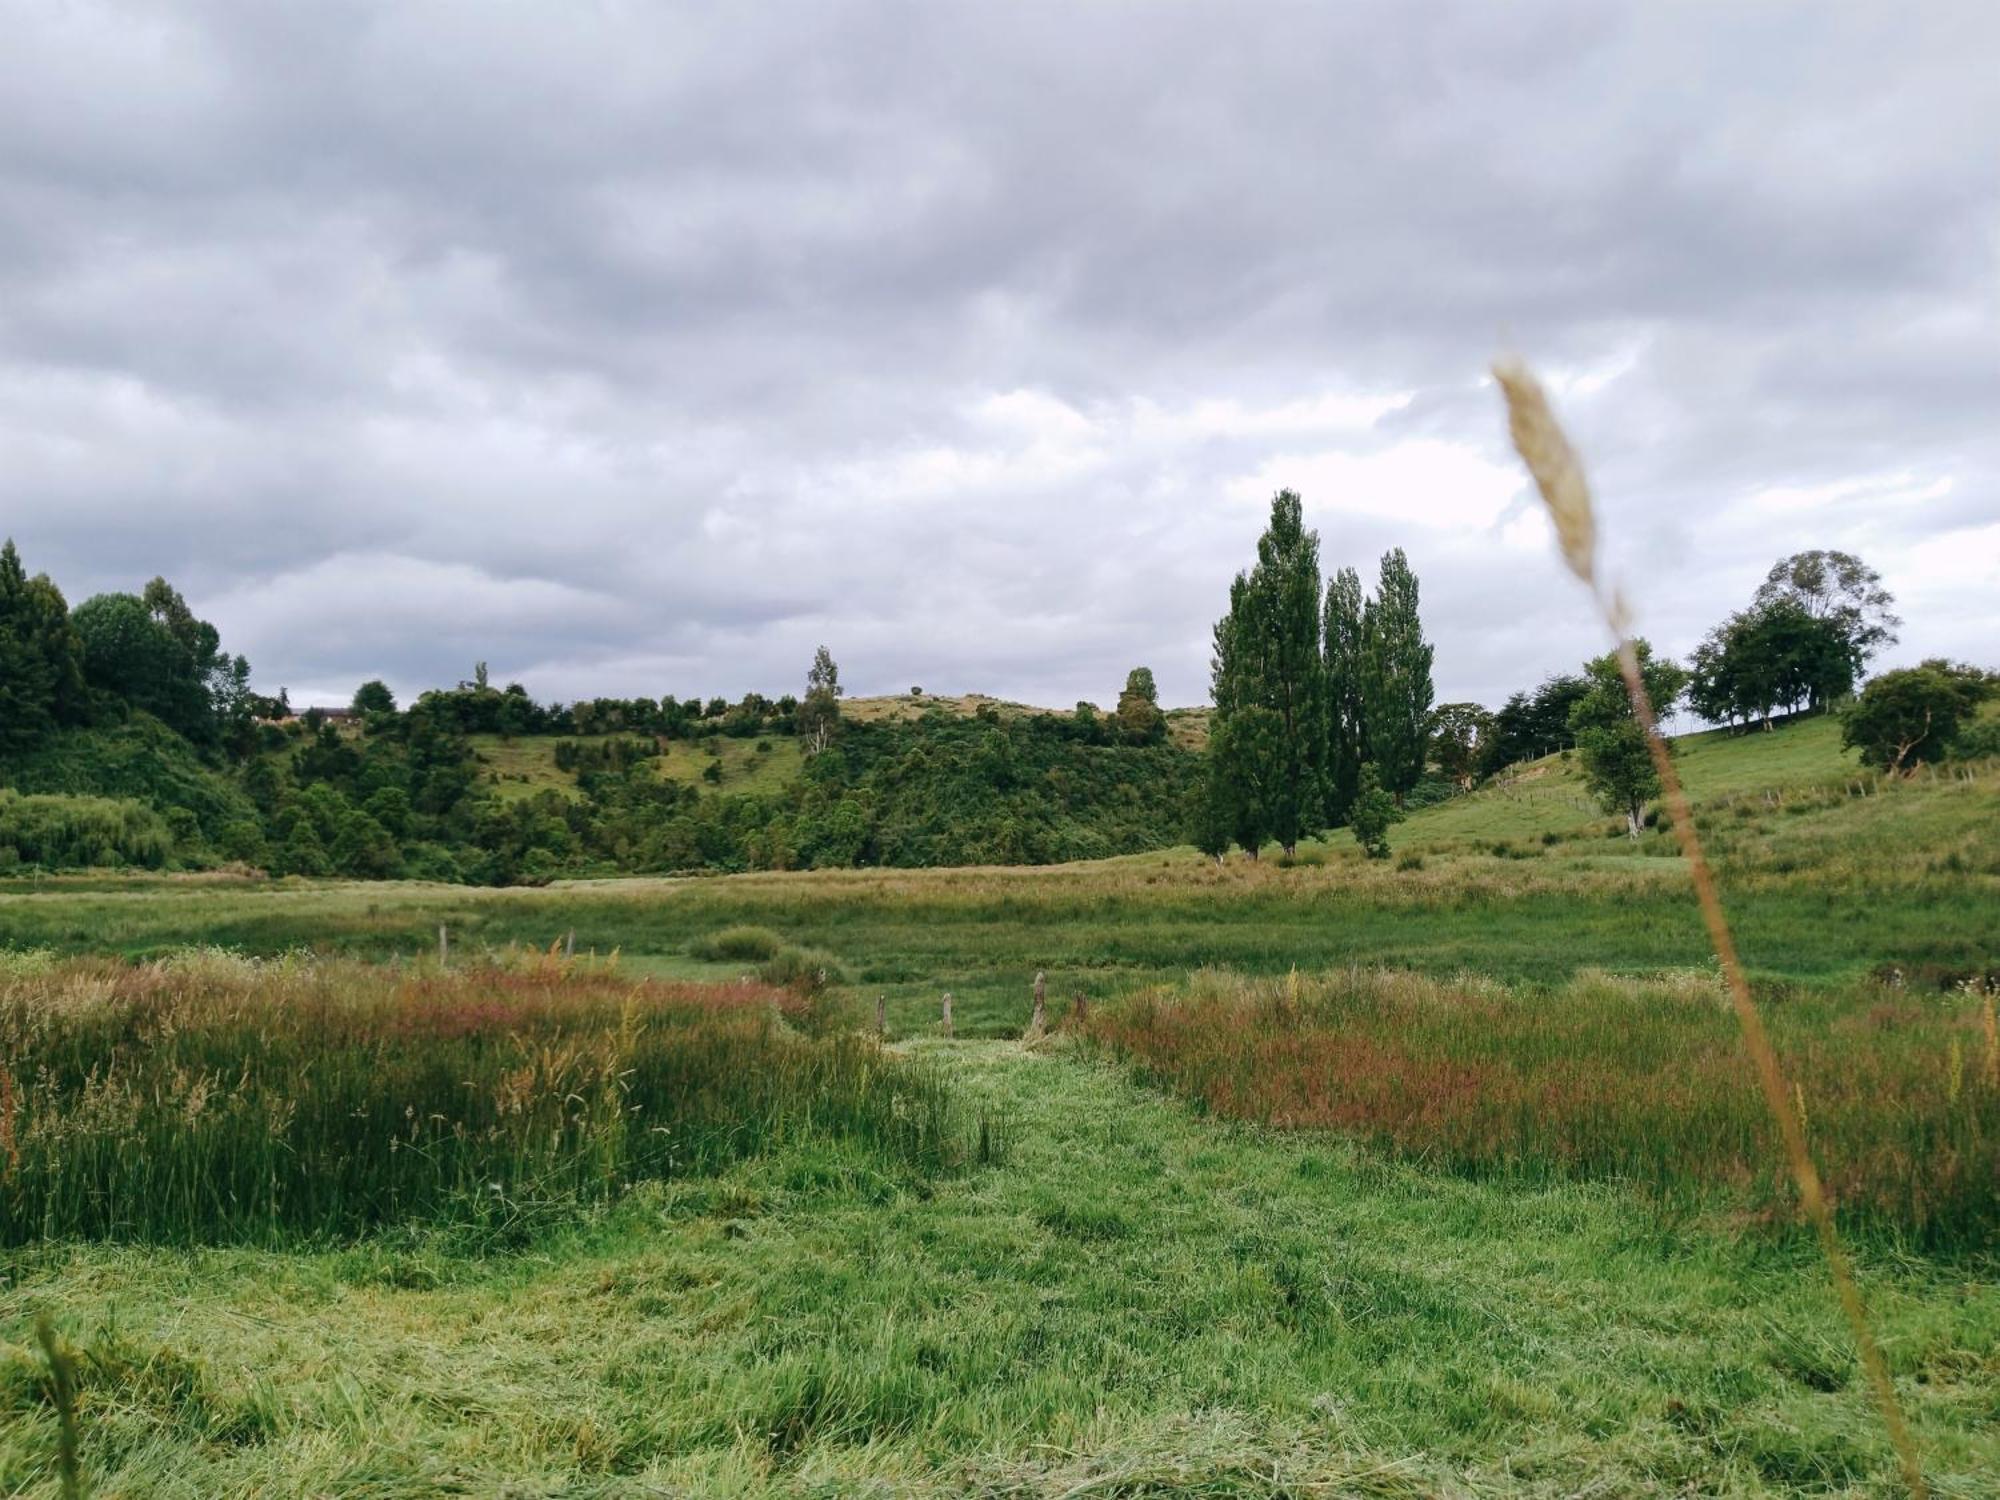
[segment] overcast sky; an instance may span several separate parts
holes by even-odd
[[[1301,490],[1329,570],[1403,545],[1420,577],[1440,699],[1498,700],[1600,647],[1509,451],[1486,365],[1511,348],[1545,371],[1593,469],[1615,560],[1656,643],[1684,652],[1788,551],[1841,546],[1879,567],[1908,621],[1893,660],[1940,653],[2000,661],[2000,4],[1520,4],[917,5],[93,4],[0,0],[0,522],[73,602],[165,573],[273,691],[334,703],[377,674],[404,693],[468,676],[476,659],[542,697],[799,690],[815,644],[831,646],[850,692],[979,690],[1050,705],[1111,698],[1130,665],[1151,664],[1170,703],[1206,698],[1209,629],[1280,485]]]

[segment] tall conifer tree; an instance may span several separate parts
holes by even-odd
[[[1252,588],[1259,600],[1267,642],[1262,701],[1279,719],[1280,772],[1271,830],[1289,854],[1300,839],[1324,828],[1325,796],[1326,701],[1324,668],[1320,648],[1321,581],[1317,533],[1304,528],[1301,496],[1286,489],[1273,498],[1270,523],[1258,543],[1258,563],[1252,574]]]
[[[1325,756],[1328,822],[1337,826],[1346,823],[1357,793],[1360,768],[1368,758],[1364,688],[1367,672],[1363,590],[1356,570],[1343,567],[1328,581],[1325,598],[1323,652],[1327,705],[1327,751]]]
[[[1325,800],[1323,768],[1326,748],[1324,668],[1319,649],[1320,582],[1317,535],[1304,527],[1300,496],[1283,490],[1273,499],[1270,523],[1259,540],[1257,564],[1232,582],[1229,613],[1216,625],[1212,686],[1222,773],[1254,791],[1261,804],[1254,822],[1291,852],[1300,838],[1323,827]],[[1257,721],[1253,732],[1226,734],[1233,722],[1252,708],[1269,711],[1271,722]],[[1243,764],[1226,764],[1231,755]]]
[[[1432,679],[1433,648],[1424,640],[1419,613],[1418,583],[1401,548],[1393,549],[1383,556],[1377,592],[1364,612],[1365,654],[1364,701],[1367,759],[1375,765],[1382,784],[1400,802],[1422,777],[1425,767],[1434,691]]]

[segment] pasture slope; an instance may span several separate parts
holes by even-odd
[[[1253,1495],[1890,1494],[1895,1473],[1812,1244],[1779,1214],[1746,1212],[1745,1182],[1650,1183],[1603,1160],[1453,1155],[1394,1131],[1273,1127],[1132,1052],[1145,1016],[1264,977],[1256,1002],[1287,1028],[1321,985],[1377,985],[1508,1015],[1527,1061],[1537,1003],[1571,1023],[1591,996],[1652,995],[1653,1018],[1713,1020],[1684,872],[1663,837],[1611,838],[1559,757],[1398,826],[1395,861],[1367,863],[1343,840],[1219,868],[1185,850],[1053,869],[857,872],[484,890],[303,882],[49,880],[0,893],[0,946],[150,959],[192,943],[392,960],[419,979],[446,924],[457,961],[574,935],[579,954],[620,950],[620,972],[733,983],[770,947],[814,954],[834,984],[780,1024],[821,1036],[886,1004],[895,1050],[941,1073],[983,1149],[919,1174],[845,1139],[802,1137],[555,1217],[425,1219],[356,1238],[263,1245],[55,1240],[4,1252],[0,1275],[0,1493],[55,1494],[56,1423],[29,1328],[46,1311],[78,1352],[85,1475],[107,1493],[158,1495]],[[1896,1084],[1976,1150],[1992,1151],[1976,979],[2000,969],[2000,777],[1991,766],[1892,787],[1865,784],[1822,722],[1685,744],[1683,762],[1759,987],[1800,1051],[1895,1043]],[[1990,1223],[1929,1249],[1887,1220],[1853,1230],[1863,1283],[1938,1494],[1991,1496],[2000,1466],[2000,1301]],[[1058,1035],[1023,1046],[1030,979],[1046,970]],[[935,1036],[943,990],[955,994],[957,1038]],[[1604,1015],[1588,1045],[1619,1046],[1616,1003]],[[1062,1024],[1078,994],[1091,1000],[1091,1024]],[[718,945],[717,933],[748,925],[769,937]]]

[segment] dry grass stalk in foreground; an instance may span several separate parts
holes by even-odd
[[[1748,984],[1687,800],[1663,739],[1641,677],[1623,600],[1605,585],[1596,568],[1596,530],[1590,492],[1581,465],[1537,380],[1523,363],[1505,360],[1493,369],[1507,404],[1511,437],[1547,505],[1568,567],[1590,588],[1616,641],[1622,674],[1660,779],[1677,838],[1689,865],[1699,904],[1769,1109],[1779,1129],[1803,1205],[1817,1232],[1910,1493],[1921,1498],[1928,1493],[1914,1445],[1835,1225],[1830,1204],[1805,1139],[1804,1126]]]

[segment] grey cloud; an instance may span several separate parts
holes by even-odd
[[[1058,704],[1112,695],[1126,665],[1148,660],[1176,701],[1204,695],[1208,627],[1262,520],[1244,479],[1431,442],[1508,464],[1483,365],[1508,342],[1555,370],[1654,637],[1683,650],[1787,549],[1856,546],[1913,602],[1905,651],[1990,652],[1991,612],[1926,541],[2000,557],[2000,114],[1988,78],[2000,24],[1989,7],[1542,5],[957,7],[805,4],[759,8],[222,4],[14,8],[0,65],[0,523],[76,597],[166,572],[215,615],[267,685],[451,682],[481,656],[540,693],[783,690],[825,639],[857,689],[980,689]],[[1468,510],[1394,465],[1351,470],[1395,494],[1306,493],[1331,566],[1404,544],[1423,577],[1443,696],[1496,699],[1596,644],[1532,530],[1531,501]],[[1406,397],[1372,422],[1271,416],[1336,393]],[[1261,417],[1204,428],[1205,402]]]

